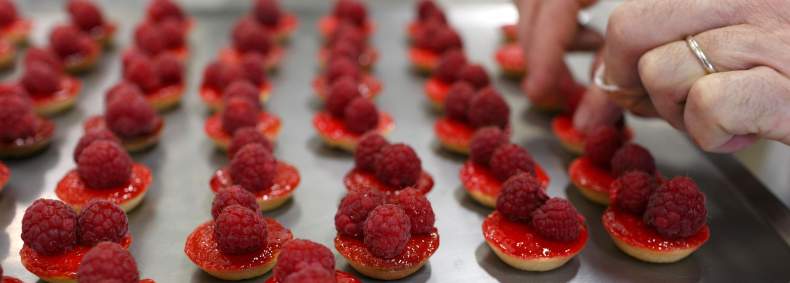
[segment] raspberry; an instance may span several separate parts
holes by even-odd
[[[238,21],[232,32],[232,36],[234,47],[239,51],[243,53],[253,52],[267,55],[272,48],[272,40],[270,34],[253,20],[248,18],[245,18]]]
[[[241,205],[232,205],[223,209],[221,213],[216,218],[214,224],[214,234],[219,250],[225,254],[236,255],[251,253],[261,250],[267,244],[267,228],[265,220],[259,213]]]
[[[176,2],[169,0],[153,0],[148,7],[148,17],[156,22],[161,22],[167,20],[175,20],[180,21],[184,20],[185,16],[184,12],[181,8]]]
[[[418,20],[423,21],[432,18],[437,17],[437,15],[443,15],[441,8],[437,5],[435,1],[431,0],[420,0],[417,5],[417,10]]]
[[[67,5],[67,9],[72,21],[83,31],[89,32],[95,28],[102,26],[104,23],[103,15],[97,6],[93,3],[87,0],[70,0]]]
[[[348,22],[360,27],[364,25],[367,19],[367,10],[364,4],[358,1],[354,0],[340,0],[336,2],[335,7],[333,12],[334,16]]]
[[[435,217],[430,201],[423,195],[413,188],[408,188],[401,191],[391,199],[391,203],[397,205],[403,209],[405,213],[409,216],[411,225],[411,234],[427,234],[435,231],[434,225]]]
[[[423,23],[422,27],[415,36],[414,41],[414,45],[416,48],[429,50],[435,52],[435,42],[436,35],[440,29],[445,28],[446,24],[439,21],[430,20]]]
[[[326,270],[330,270],[334,271],[335,265],[335,260],[332,251],[320,244],[307,240],[295,239],[287,242],[283,245],[274,270],[274,277],[282,279],[310,265],[316,264]]]
[[[265,58],[263,55],[256,53],[248,53],[243,56],[241,62],[241,66],[244,78],[256,86],[260,86],[267,81],[267,77],[265,68],[266,62]]]
[[[183,81],[183,72],[184,74],[183,66],[180,60],[174,55],[170,53],[163,53],[156,57],[154,63],[157,75],[162,86],[167,86],[180,85]]]
[[[215,89],[215,90],[222,91],[230,84],[234,81],[244,79],[244,74],[243,70],[239,65],[221,62],[222,61],[216,61],[209,64],[204,71],[204,84]]]
[[[489,163],[494,152],[498,147],[509,143],[509,136],[499,128],[495,127],[487,127],[477,130],[474,134],[470,142],[470,159],[476,163],[485,166],[489,166]]]
[[[675,177],[664,183],[656,189],[649,199],[644,216],[644,220],[646,224],[656,229],[659,234],[667,238],[674,239],[688,237],[698,232],[704,225],[706,220],[707,214],[705,203],[705,197],[699,190],[695,182],[691,179],[687,177]]]
[[[526,149],[514,144],[506,144],[498,147],[492,154],[489,163],[491,171],[498,179],[503,181],[513,176],[523,172],[529,173],[530,175],[535,176],[535,165],[532,158]]]
[[[77,274],[80,283],[105,283],[109,282],[118,283],[135,283],[139,282],[139,272],[135,261],[130,252],[118,244],[110,242],[101,242],[85,254],[80,263]]]
[[[70,25],[60,25],[53,28],[49,37],[50,45],[55,53],[62,59],[75,55],[79,55],[87,53],[89,49],[88,44],[85,44],[85,40],[93,41],[90,38],[75,27]]]
[[[51,50],[37,47],[31,47],[27,49],[24,59],[24,64],[26,68],[27,68],[35,63],[43,63],[47,65],[58,73],[62,71],[63,67],[61,62],[57,55],[52,52]]]
[[[376,175],[379,181],[389,186],[403,188],[415,185],[419,179],[422,173],[421,160],[410,146],[400,143],[384,146],[380,152],[380,156],[376,159],[375,170]]]
[[[463,44],[461,39],[457,32],[451,27],[443,23],[434,35],[432,40],[431,49],[435,52],[441,54],[447,51],[455,49],[459,49],[463,47]]]
[[[77,165],[77,172],[82,180],[88,188],[97,189],[103,189],[116,188],[127,184],[130,179],[133,161],[122,147],[113,141],[99,140],[91,143],[79,154]]]
[[[112,202],[104,200],[94,200],[87,204],[81,211],[78,217],[78,236],[80,244],[88,246],[92,246],[104,241],[109,241],[118,243],[128,233],[128,221],[127,216],[123,210]]]
[[[232,98],[226,102],[225,108],[221,115],[223,130],[231,135],[238,129],[245,127],[255,127],[258,122],[259,109],[255,105],[247,99],[241,98]]]
[[[157,67],[151,57],[143,55],[145,56],[134,56],[127,60],[124,65],[123,72],[124,79],[136,85],[144,92],[149,93],[154,91],[160,87],[160,76],[157,75]]]
[[[255,195],[239,186],[232,186],[219,190],[213,199],[211,211],[213,218],[217,218],[224,209],[232,205],[239,205],[241,206],[257,212],[259,208]]]
[[[384,197],[379,193],[375,191],[351,191],[341,201],[335,216],[335,228],[339,234],[356,238],[362,238],[364,221],[367,219],[369,213],[378,206],[384,204]]]
[[[470,105],[475,96],[475,92],[471,85],[465,82],[460,82],[460,81],[453,84],[449,90],[445,102],[445,110],[447,117],[451,118],[451,119],[463,122],[467,121],[467,114],[469,111]]]
[[[18,15],[17,10],[14,3],[10,0],[2,0],[0,3],[0,26],[8,26],[14,23],[18,19]]]
[[[167,49],[167,39],[158,24],[148,21],[144,21],[136,27],[134,33],[134,37],[135,45],[142,51],[150,55],[157,55]]]
[[[338,118],[343,117],[346,107],[350,102],[356,98],[361,97],[357,81],[351,77],[342,77],[331,84],[326,101],[326,108],[330,114]]]
[[[38,199],[29,206],[26,210],[22,220],[22,232],[21,237],[25,244],[30,247],[38,253],[46,255],[57,255],[69,250],[76,244],[77,238],[77,217],[76,213],[62,202],[58,200]]]
[[[341,36],[329,49],[329,60],[335,60],[339,58],[347,58],[351,60],[358,60],[362,51],[351,41],[345,39],[345,36]]]
[[[546,202],[549,198],[541,187],[540,183],[533,175],[526,173],[521,173],[510,178],[502,184],[502,190],[496,201],[496,209],[506,217],[514,221],[529,221],[533,212]]]
[[[594,164],[606,168],[610,165],[610,162],[616,151],[621,147],[623,142],[620,134],[615,128],[608,126],[603,126],[595,129],[587,135],[584,147],[584,155],[588,157]]]
[[[336,276],[334,270],[329,270],[317,264],[311,264],[303,267],[302,268],[286,277],[280,282],[287,283],[336,283],[337,281]]]
[[[461,71],[462,70],[466,69],[467,61],[466,57],[461,49],[456,49],[445,52],[442,56],[437,66],[434,74],[436,78],[445,83],[452,83],[459,79]]]
[[[12,142],[18,139],[30,137],[36,134],[36,117],[33,111],[31,104],[23,90],[15,88],[7,89],[4,94],[0,95],[0,141],[7,143]]]
[[[379,113],[374,103],[368,99],[363,97],[357,97],[347,105],[344,111],[344,124],[347,129],[355,133],[363,133],[375,129],[379,123]]]
[[[364,223],[364,243],[369,252],[375,256],[386,259],[391,259],[401,254],[405,249],[411,237],[410,231],[412,226],[409,217],[404,210],[395,205],[389,204],[385,204],[377,207],[371,211]]]
[[[347,58],[341,58],[343,57],[337,59],[330,62],[327,68],[325,76],[328,84],[331,84],[342,77],[346,76],[350,77],[354,79],[359,79],[361,76],[361,71],[358,65],[353,61]]]
[[[464,66],[459,70],[457,75],[459,79],[465,81],[469,83],[478,90],[486,87],[490,84],[490,80],[488,75],[485,69],[481,65],[473,64],[469,64]]]
[[[246,128],[241,128],[235,131],[228,148],[228,154],[229,158],[233,158],[238,151],[245,146],[249,144],[259,144],[265,148],[270,152],[273,152],[274,147],[270,140],[263,135],[257,128],[253,127],[244,127]]]
[[[258,22],[267,26],[272,27],[276,27],[280,21],[282,14],[280,6],[278,0],[254,0],[253,14]]]
[[[492,88],[487,88],[480,91],[471,102],[467,114],[467,116],[471,124],[476,128],[491,126],[496,126],[504,129],[509,123],[509,118],[510,110],[508,105],[500,95]]]
[[[267,190],[272,186],[274,178],[276,174],[277,162],[273,155],[263,146],[259,144],[250,144],[241,148],[232,159],[230,165],[230,176],[234,183],[251,192],[257,192]]]
[[[60,73],[46,64],[41,62],[34,62],[33,64],[27,65],[20,82],[22,86],[26,89],[29,94],[34,95],[48,95],[57,92],[60,88]]]
[[[125,81],[121,81],[112,87],[108,90],[105,96],[105,105],[109,105],[113,101],[121,97],[128,96],[143,96],[142,92],[138,86],[132,83]],[[124,101],[127,101],[129,99],[135,99],[133,98],[124,98]]]
[[[370,133],[363,136],[360,140],[355,150],[354,154],[355,164],[356,168],[371,172],[375,170],[375,163],[382,148],[390,144],[382,135],[375,133]]]
[[[366,44],[367,39],[366,38],[363,31],[358,27],[354,25],[347,22],[341,22],[339,25],[331,35],[327,42],[327,46],[331,47],[342,42],[349,42],[354,46],[361,50]]]
[[[573,205],[567,200],[559,198],[551,198],[533,212],[531,224],[537,233],[542,237],[553,241],[568,242],[576,240],[579,236],[581,223],[579,214]]]
[[[226,87],[223,93],[223,99],[224,103],[228,103],[231,99],[238,98],[243,99],[249,102],[259,110],[263,109],[262,108],[260,100],[260,94],[259,89],[252,84],[248,81],[244,80],[239,80],[232,83]]]
[[[653,177],[645,172],[637,171],[629,171],[618,178],[612,183],[611,188],[613,198],[612,202],[619,208],[625,211],[638,215],[642,215],[646,208],[650,196],[658,185]]]
[[[612,172],[615,176],[621,176],[627,172],[635,170],[644,172],[650,174],[654,174],[656,170],[656,167],[654,159],[650,152],[642,146],[635,144],[626,144],[616,151],[611,160]]]
[[[159,117],[155,111],[141,95],[135,95],[130,92],[129,95],[118,96],[114,99],[110,100],[105,112],[105,120],[110,130],[121,138],[133,138],[147,135],[155,131],[157,126]]]
[[[74,161],[77,162],[79,156],[84,149],[89,145],[95,141],[102,140],[120,143],[120,141],[111,131],[103,129],[97,129],[85,133],[79,140],[74,150],[73,157]]]
[[[178,49],[186,45],[186,34],[184,31],[182,22],[175,20],[172,19],[163,21],[158,24],[160,31],[164,39],[164,45],[166,49]]]

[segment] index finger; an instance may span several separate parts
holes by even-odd
[[[528,66],[527,89],[529,97],[545,97],[557,85],[557,76],[563,67],[565,51],[574,39],[577,27],[577,15],[580,9],[579,3],[575,0],[554,0],[546,1],[541,4],[531,42],[526,54]]]

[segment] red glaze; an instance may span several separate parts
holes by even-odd
[[[0,191],[2,191],[2,190],[7,183],[10,178],[11,173],[9,169],[6,165],[1,162],[0,163]]]
[[[97,115],[87,118],[83,124],[83,128],[85,132],[102,129],[109,130],[102,115]],[[161,117],[157,117],[157,126],[153,132],[148,135],[134,138],[135,140],[140,139],[147,139],[147,138],[160,135],[164,127],[164,121]],[[125,143],[133,140],[121,140]]]
[[[391,259],[385,259],[377,257],[370,253],[365,246],[362,240],[342,235],[335,236],[335,246],[337,251],[348,260],[362,265],[374,267],[381,270],[390,270],[403,269],[415,266],[424,262],[430,258],[438,248],[440,243],[439,235],[436,231],[432,233],[423,235],[412,235],[404,251],[396,257]]]
[[[258,123],[256,127],[262,134],[272,141],[276,140],[279,134],[282,124],[280,118],[273,114],[261,110],[258,117]],[[222,126],[222,122],[221,113],[216,113],[205,121],[204,128],[205,132],[212,140],[225,142],[225,144],[229,144],[232,138],[232,134],[226,132]]]
[[[30,95],[32,101],[35,108],[41,108],[53,104],[60,103],[66,100],[74,99],[79,94],[81,87],[81,81],[75,78],[66,75],[62,75],[60,81],[60,89],[53,93],[38,93]]]
[[[603,169],[595,165],[591,160],[584,156],[582,156],[573,161],[570,166],[568,172],[573,183],[593,191],[600,192],[608,194],[612,183],[616,178],[607,169]]]
[[[265,265],[276,259],[280,251],[283,244],[293,238],[292,232],[272,218],[264,217],[267,227],[267,243],[265,248],[258,252],[244,255],[225,255],[218,248],[216,240],[214,237],[214,224],[213,220],[202,224],[195,229],[187,238],[184,250],[186,255],[197,265],[204,269],[221,272],[230,272],[251,269]]]
[[[357,133],[349,131],[345,126],[342,120],[334,117],[327,112],[318,112],[313,119],[313,125],[322,137],[336,141],[343,140],[353,140],[355,144],[364,133]],[[385,112],[379,111],[379,125],[375,130],[371,130],[383,135],[390,131],[395,125],[391,116]]]
[[[140,280],[140,283],[157,283],[154,280],[150,279],[144,279]]]
[[[107,200],[119,205],[137,197],[141,194],[147,191],[152,181],[152,175],[150,170],[145,165],[139,164],[134,164],[132,168],[132,173],[130,177],[129,184],[122,187],[106,189],[93,189],[86,186],[81,179],[76,169],[69,171],[59,182],[55,190],[57,197],[69,205],[74,206],[82,207],[90,201],[96,199]]]
[[[451,87],[451,85],[444,82],[436,78],[430,77],[426,82],[424,86],[424,90],[427,97],[432,104],[439,106],[444,107],[445,101]]]
[[[270,71],[278,68],[281,62],[285,55],[284,49],[278,45],[274,45],[268,54],[265,54],[265,61],[264,68]],[[233,48],[223,48],[220,52],[218,56],[219,59],[224,62],[235,63],[241,62],[243,55],[244,54],[239,52]]]
[[[445,116],[444,116],[436,120],[434,127],[435,134],[443,144],[453,145],[462,148],[468,149],[473,135],[476,129],[466,123],[451,119]]]
[[[389,194],[397,194],[401,189],[391,187],[380,182],[373,173],[359,169],[353,168],[344,178],[344,183],[348,191],[355,191],[374,190]],[[422,194],[425,195],[432,190],[434,183],[433,179],[429,173],[425,171],[422,171],[421,175],[416,184],[415,189]]]
[[[32,28],[32,21],[25,19],[19,18],[15,22],[8,25],[0,28],[0,37],[9,40],[10,42],[18,44],[26,41],[29,34]]]
[[[369,74],[364,74],[359,86],[360,93],[365,97],[372,98],[377,96],[383,88],[381,82],[373,76]],[[313,81],[313,88],[315,92],[322,100],[326,99],[326,93],[328,87],[326,83],[326,79],[322,76],[317,76]]]
[[[36,127],[35,135],[31,137],[16,140],[9,143],[0,142],[0,155],[5,155],[9,153],[14,153],[18,151],[23,151],[49,142],[54,134],[55,129],[55,125],[52,121],[37,116],[35,123]]]
[[[574,255],[584,248],[588,238],[588,231],[586,226],[582,224],[582,228],[578,237],[575,241],[567,242],[552,241],[543,238],[536,233],[528,224],[509,220],[503,216],[498,211],[494,211],[485,219],[482,225],[483,235],[487,242],[494,245],[507,254],[516,257],[524,259],[536,259],[541,258],[548,259],[558,257],[565,257]]]
[[[496,52],[495,55],[495,59],[503,71],[516,75],[523,75],[526,71],[526,64],[522,48],[516,43],[512,43],[501,46]]]
[[[422,70],[431,71],[435,69],[439,62],[441,54],[429,50],[412,47],[409,50],[409,57],[413,65]]]
[[[340,25],[341,21],[335,17],[330,15],[321,18],[318,23],[318,29],[322,37],[326,39],[330,37],[334,32],[336,28]],[[368,19],[363,25],[362,29],[366,37],[369,37],[376,29],[375,25],[372,21]]]
[[[336,283],[360,283],[362,282],[351,274],[342,271],[336,270],[335,273]],[[264,282],[267,283],[279,283],[281,282],[276,276],[272,275]]]
[[[157,104],[158,102],[175,100],[180,98],[183,94],[185,87],[183,83],[176,85],[172,85],[161,87],[158,89],[144,94],[147,101],[152,104]]]
[[[379,52],[375,47],[371,46],[367,46],[365,50],[360,55],[357,61],[358,64],[365,69],[369,69],[373,67],[377,61],[379,57]],[[320,66],[326,66],[327,60],[328,60],[329,52],[326,47],[322,47],[318,53],[318,58]]]
[[[200,88],[199,93],[204,103],[208,105],[215,105],[220,106],[224,104],[223,99],[223,92],[216,89],[212,87],[205,85],[201,85]],[[263,101],[268,100],[271,93],[272,85],[269,81],[264,81],[260,86],[259,84],[260,100]]]
[[[291,165],[281,161],[277,161],[276,175],[274,177],[273,184],[271,188],[255,192],[256,198],[262,201],[283,197],[291,194],[298,186],[300,182],[300,177],[298,169]],[[222,168],[215,172],[210,181],[210,185],[212,192],[217,193],[220,189],[229,187],[233,185],[228,168]]]
[[[279,39],[283,39],[288,37],[295,31],[299,24],[298,18],[293,14],[287,13],[289,14],[283,13],[276,27],[271,27],[264,25],[260,25],[269,31],[274,33]]]
[[[506,42],[513,42],[517,40],[518,38],[517,31],[518,33],[517,25],[515,24],[506,24],[501,26],[501,31],[504,38]]]
[[[5,277],[0,278],[0,282],[5,283],[22,283],[24,282],[16,278],[8,276],[3,276]]]
[[[486,195],[495,197],[499,195],[501,191],[501,187],[503,182],[498,179],[491,173],[489,169],[470,160],[465,162],[462,167],[460,173],[460,178],[463,185],[467,191],[476,191]],[[544,190],[548,189],[550,178],[542,167],[537,163],[535,163],[536,178],[540,181],[541,186]]]
[[[555,136],[564,143],[575,147],[583,149],[585,141],[585,134],[575,129],[573,126],[572,116],[561,115],[563,116],[558,116],[552,119],[552,130]],[[632,140],[634,135],[632,129],[627,128],[623,131],[624,139],[628,141]]]
[[[77,276],[77,271],[80,263],[85,254],[93,247],[89,246],[78,245],[64,254],[47,256],[39,254],[27,245],[24,245],[19,253],[23,264],[27,270],[41,278],[68,278],[74,280]],[[121,240],[120,245],[127,249],[132,243],[132,236],[128,234]]]
[[[658,234],[655,230],[644,223],[641,216],[635,215],[610,206],[604,213],[602,217],[602,222],[604,227],[610,235],[632,246],[661,252],[664,251],[668,252],[677,249],[685,249],[698,247],[705,243],[710,237],[710,231],[708,225],[703,226],[698,232],[691,236],[681,239],[668,239]]]

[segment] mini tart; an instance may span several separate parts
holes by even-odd
[[[373,68],[379,57],[379,51],[375,47],[371,46],[366,46],[365,50],[360,55],[357,59],[357,63],[364,69],[369,71]],[[318,55],[319,64],[322,69],[326,67],[329,54],[329,50],[325,47],[323,47],[319,50]]]
[[[515,24],[505,24],[500,27],[503,39],[506,43],[513,43],[517,41],[518,39],[518,32],[517,25]]]
[[[607,205],[611,202],[609,197],[611,185],[616,178],[606,169],[601,168],[593,163],[588,157],[582,156],[572,162],[568,170],[571,181],[579,190],[581,194],[591,201],[604,205]]]
[[[409,57],[413,67],[419,73],[425,75],[430,75],[437,66],[440,60],[441,54],[426,49],[411,47],[409,50]]]
[[[104,22],[102,26],[96,27],[87,33],[101,46],[105,48],[110,48],[113,44],[114,36],[117,30],[117,25],[112,22]]]
[[[32,29],[32,21],[25,19],[18,19],[14,22],[4,27],[0,28],[0,37],[14,44],[19,45],[23,45],[27,44],[29,35]]]
[[[164,121],[161,117],[157,117],[157,126],[153,132],[145,136],[130,138],[121,138],[123,147],[130,152],[139,152],[155,146],[159,141],[164,129]],[[86,132],[96,129],[109,129],[106,125],[103,116],[99,115],[88,118],[84,123],[83,127]]]
[[[293,239],[292,232],[272,218],[264,217],[267,227],[267,244],[261,251],[243,255],[226,255],[219,250],[217,242],[214,236],[214,220],[210,221],[200,225],[187,237],[184,249],[186,256],[201,269],[214,277],[225,280],[241,280],[260,276],[271,270],[274,266],[283,244]]]
[[[319,31],[323,39],[328,39],[334,32],[340,24],[341,20],[331,15],[325,16],[320,19],[317,25]],[[366,19],[366,21],[363,25],[362,30],[364,33],[365,37],[369,37],[376,29],[375,23],[371,19]]]
[[[24,282],[16,278],[8,276],[2,276],[4,277],[0,277],[0,283],[24,283]]]
[[[179,105],[183,96],[184,91],[185,87],[183,82],[175,85],[170,85],[158,88],[156,91],[149,92],[144,95],[146,99],[153,108],[160,112],[172,109]]]
[[[290,39],[291,36],[299,26],[299,22],[297,17],[293,14],[289,13],[283,13],[276,27],[270,27],[263,25],[266,29],[275,34],[276,40],[280,43],[287,43]]]
[[[529,271],[546,271],[558,268],[570,260],[583,249],[589,237],[587,228],[583,223],[578,237],[575,241],[565,242],[546,240],[536,233],[529,224],[509,220],[497,211],[493,211],[484,221],[482,225],[483,235],[488,245],[503,262],[517,269]]]
[[[263,68],[268,71],[272,72],[278,69],[280,64],[283,59],[285,55],[285,49],[278,45],[273,45],[271,50],[265,56],[265,60]],[[244,54],[231,47],[227,47],[220,50],[219,59],[225,62],[237,63],[240,62]]]
[[[501,181],[493,175],[489,168],[478,164],[468,159],[463,165],[459,175],[461,182],[465,189],[474,200],[487,207],[496,208],[496,200],[502,189],[502,185],[504,181]],[[535,168],[536,178],[540,181],[542,189],[547,190],[550,180],[550,178],[542,167],[537,163],[535,163]]]
[[[83,73],[91,70],[95,67],[102,52],[98,44],[91,44],[87,54],[74,54],[69,56],[65,58],[60,58],[64,63],[64,67],[66,71],[75,74]]]
[[[351,274],[342,271],[336,270],[335,273],[336,283],[360,283],[362,282]],[[282,281],[278,278],[276,276],[272,275],[263,283],[281,283]]]
[[[364,74],[360,83],[359,88],[360,92],[363,97],[371,98],[375,98],[381,91],[383,87],[380,81],[373,76],[369,74]],[[317,76],[313,81],[313,88],[316,94],[322,101],[326,99],[328,87],[325,76]]]
[[[300,182],[300,175],[298,169],[287,163],[277,160],[276,176],[274,176],[273,185],[269,188],[254,192],[261,211],[267,211],[275,209],[279,207],[290,199]],[[221,168],[212,177],[210,181],[210,185],[212,192],[216,193],[220,190],[231,186],[234,184],[231,178],[230,173],[228,168]]]
[[[213,115],[206,120],[204,126],[204,131],[220,150],[226,150],[229,146],[233,135],[225,131],[222,125],[222,114],[218,112]],[[280,118],[270,113],[261,110],[258,115],[258,124],[255,126],[258,131],[271,141],[276,141],[281,129],[282,125]]]
[[[387,194],[398,194],[402,188],[395,188],[380,182],[374,173],[360,169],[355,168],[348,172],[344,178],[344,183],[348,191],[365,191],[369,190],[378,191]],[[417,191],[424,195],[426,195],[432,190],[434,183],[432,176],[427,172],[423,170],[414,187]]]
[[[445,101],[449,92],[451,85],[442,81],[435,77],[431,77],[425,82],[424,89],[425,94],[428,100],[435,110],[443,111],[444,107]]]
[[[464,122],[452,119],[446,116],[444,116],[436,120],[434,127],[434,131],[441,145],[445,148],[453,152],[465,155],[469,153],[471,140],[474,134],[477,129]],[[504,130],[509,133],[511,129],[508,127]]]
[[[342,235],[335,236],[335,247],[339,254],[341,254],[354,269],[366,276],[376,279],[385,280],[394,280],[406,277],[414,273],[420,269],[438,249],[440,244],[439,234],[436,231],[429,234],[419,235],[412,235],[404,251],[396,257],[391,259],[385,259],[377,257],[369,252],[365,246],[362,240]]]
[[[552,130],[555,136],[557,137],[564,148],[572,153],[579,155],[583,153],[584,148],[585,136],[582,132],[576,130],[573,126],[572,116],[563,115],[562,116],[558,116],[552,119]],[[633,139],[633,132],[630,128],[626,128],[623,132],[624,137],[627,142]]]
[[[10,42],[6,40],[0,39],[0,70],[5,70],[10,68],[14,66],[17,51],[15,46]]]
[[[80,211],[88,203],[92,200],[106,200],[114,203],[121,207],[124,211],[129,212],[138,206],[143,199],[147,192],[153,179],[150,169],[144,165],[136,163],[132,168],[132,172],[128,184],[116,188],[100,189],[94,189],[87,187],[80,177],[76,169],[70,171],[58,182],[55,192],[57,197],[76,211]]]
[[[495,53],[494,58],[498,64],[503,74],[510,79],[521,79],[526,73],[526,64],[523,51],[519,45],[515,43],[512,43],[501,46]]]
[[[60,89],[53,93],[43,94],[34,94],[30,95],[35,110],[39,115],[48,116],[57,114],[67,110],[73,107],[80,92],[81,88],[81,81],[70,76],[62,75],[60,81]]]
[[[222,91],[216,89],[204,84],[200,86],[199,93],[204,103],[213,111],[221,111],[224,107],[223,95]],[[271,94],[272,85],[269,81],[265,81],[260,85],[258,86],[259,90],[259,99],[261,103],[265,103],[270,98]]]
[[[29,246],[25,244],[19,252],[22,264],[29,271],[39,277],[43,281],[55,283],[76,283],[78,269],[81,261],[85,254],[93,247],[89,246],[77,245],[69,251],[59,255],[43,255],[38,253]],[[118,243],[126,249],[133,243],[132,235],[128,234]]]
[[[351,131],[346,128],[343,120],[334,117],[327,112],[323,111],[316,114],[313,119],[313,124],[322,140],[327,144],[333,147],[339,148],[350,152],[354,151],[359,140],[365,133],[356,133]],[[367,132],[375,132],[383,136],[385,136],[396,126],[391,116],[385,112],[379,111],[379,124],[376,129],[371,130]]]
[[[697,233],[688,237],[680,239],[668,239],[660,235],[651,227],[644,223],[641,217],[610,206],[604,213],[602,217],[602,222],[605,229],[612,239],[617,247],[627,254],[640,260],[655,263],[670,263],[678,261],[688,256],[695,251],[709,239],[710,235],[710,231],[707,224],[700,229]]]
[[[10,180],[11,173],[9,169],[6,165],[1,162],[0,163],[0,191],[2,191],[5,186],[8,182],[9,178]]]
[[[12,142],[0,142],[0,157],[20,158],[29,156],[41,151],[49,145],[54,134],[55,128],[55,124],[48,119],[37,117],[35,122],[36,126],[35,135],[31,137],[24,138],[20,138]]]

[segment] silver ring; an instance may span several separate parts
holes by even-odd
[[[716,68],[708,58],[701,48],[699,44],[692,35],[688,35],[685,39],[688,46],[691,50],[693,54],[697,57],[707,74],[715,73],[717,72]]]
[[[619,86],[612,84],[607,83],[604,78],[605,70],[605,65],[602,61],[595,71],[593,81],[594,85],[600,89],[607,92],[618,92],[622,89]]]

